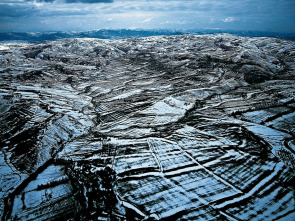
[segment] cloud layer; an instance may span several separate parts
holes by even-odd
[[[157,28],[182,29],[195,29],[214,28],[244,30],[275,31],[282,32],[295,32],[295,0],[245,0],[241,1],[231,0],[130,0],[2,0],[0,4],[0,31],[50,31],[54,30],[67,31],[71,30],[75,31],[108,28],[144,28],[153,29]]]

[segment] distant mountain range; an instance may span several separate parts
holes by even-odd
[[[0,33],[0,42],[22,42],[37,43],[42,42],[48,40],[55,40],[65,38],[90,38],[111,39],[115,39],[137,37],[143,37],[165,35],[172,35],[193,34],[197,34],[202,35],[206,34],[227,33],[234,34],[239,36],[256,37],[272,37],[295,41],[295,33],[281,33],[269,32],[247,31],[223,30],[206,29],[204,30],[184,30],[180,31],[166,30],[142,30],[138,29],[134,30],[128,29],[121,29],[117,30],[107,29],[100,29],[102,30],[97,30],[78,32],[10,32]]]

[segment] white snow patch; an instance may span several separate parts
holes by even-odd
[[[119,95],[111,98],[111,99],[108,100],[110,101],[114,100],[123,99],[129,97],[133,95],[138,94],[142,92],[142,90],[138,89],[134,90],[133,90]]]
[[[9,50],[10,48],[8,46],[0,45],[0,50]]]

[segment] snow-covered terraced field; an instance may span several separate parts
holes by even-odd
[[[64,39],[35,44],[13,43],[0,45],[0,216],[2,220],[221,220],[295,220],[295,103],[294,42],[270,38],[245,38],[227,34],[197,36],[193,35],[167,36],[113,40],[85,39]]]

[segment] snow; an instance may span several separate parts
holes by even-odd
[[[256,193],[275,177],[282,169],[283,171],[284,164],[281,162],[279,162],[276,166],[274,170],[271,175],[262,180],[256,185],[248,192],[242,196],[226,202],[220,204],[216,206],[216,208],[221,209],[229,205],[237,203],[251,197],[252,196]]]
[[[4,45],[0,45],[0,51],[5,50],[9,50],[10,48],[8,46]]]
[[[245,126],[247,129],[255,134],[260,137],[271,145],[273,149],[272,151],[275,152],[279,150],[284,147],[283,142],[286,138],[291,138],[292,136],[283,132],[276,130],[266,126],[255,124],[246,123]]]
[[[59,163],[71,165],[75,161],[84,162],[92,166],[92,173],[107,165],[111,166],[117,175],[115,186],[118,198],[122,195],[122,205],[144,217],[167,218],[176,214],[183,220],[218,220],[222,218],[219,211],[230,220],[249,219],[266,220],[282,217],[292,218],[295,202],[291,185],[292,171],[288,166],[294,155],[293,127],[294,82],[292,69],[294,65],[290,42],[283,42],[277,39],[245,38],[229,35],[217,35],[195,36],[184,36],[154,37],[139,39],[106,40],[90,39],[69,39],[50,42],[50,47],[44,47],[47,43],[27,45],[17,44],[9,45],[9,54],[2,50],[1,82],[4,86],[0,93],[3,125],[8,122],[7,131],[3,129],[5,139],[0,154],[0,177],[1,185],[0,213],[3,213],[4,197],[16,188],[28,175],[15,169],[30,163],[30,159],[22,159],[30,154],[15,151],[11,139],[20,133],[15,131],[19,125],[25,125],[23,129],[39,128],[34,145],[33,164],[27,171],[39,172],[35,177],[18,190],[13,202],[11,219],[59,218],[59,213],[69,210],[72,214],[78,207],[70,208],[67,200],[74,197],[70,182]],[[245,81],[247,73],[258,73],[262,72],[276,79],[280,77],[292,80],[268,81],[253,85]],[[42,52],[35,58],[26,58],[25,53],[42,47]],[[26,74],[39,70],[43,73],[26,80],[22,79]],[[52,160],[57,160],[43,170],[37,168]],[[291,67],[280,76],[283,67]],[[282,48],[285,53],[278,56],[277,52]],[[239,109],[241,114],[230,114]],[[267,148],[271,149],[273,154],[268,153]]]
[[[133,90],[119,95],[111,98],[112,99],[107,100],[110,101],[117,100],[126,98],[136,94],[139,94],[143,91],[139,89],[135,89],[137,90]]]
[[[280,221],[290,221],[295,220],[295,212],[290,212],[292,213],[288,214],[285,216],[276,220]]]
[[[59,180],[65,179],[66,177],[63,172],[63,168],[58,166],[49,166],[41,173],[37,176],[35,180],[31,181],[24,190],[26,192],[28,192],[36,189],[41,186],[40,185],[48,183]]]

